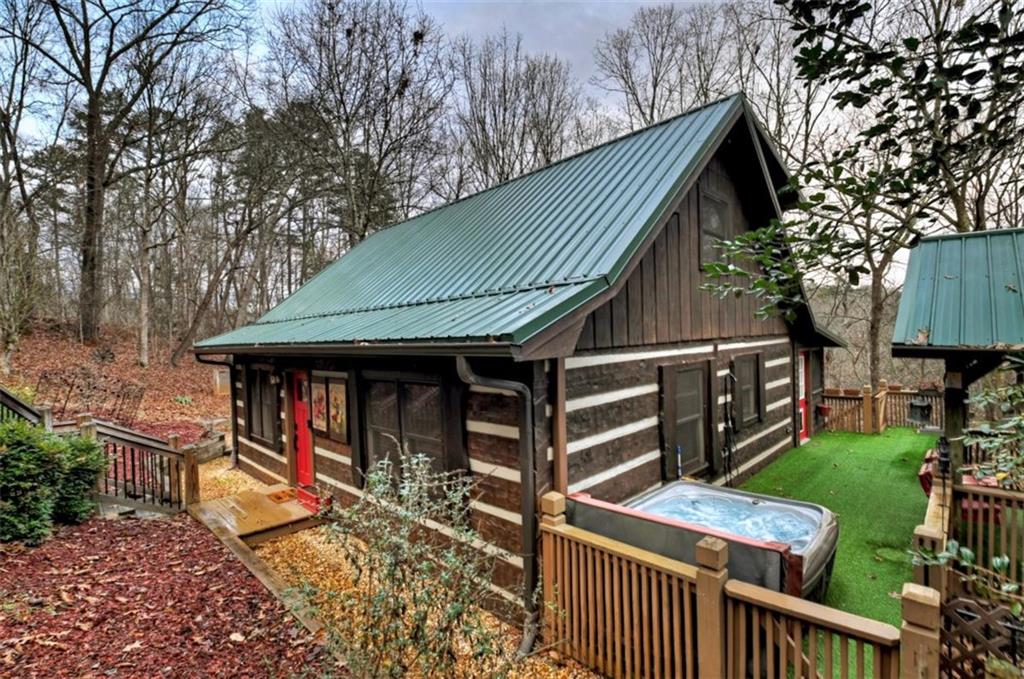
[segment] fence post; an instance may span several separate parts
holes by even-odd
[[[97,428],[94,420],[91,414],[79,414],[76,419],[77,427],[79,431],[79,435],[90,440],[95,440],[97,437]]]
[[[728,560],[728,546],[726,542],[716,537],[706,536],[696,544],[696,558],[698,569],[696,580],[697,611],[696,622],[698,637],[698,679],[720,679],[725,673],[726,624],[724,596],[724,588],[728,578],[727,564]]]
[[[862,389],[863,417],[862,415],[862,433],[869,434],[874,432],[873,405],[873,393],[870,385],[864,385]]]
[[[37,407],[40,417],[40,427],[41,425],[46,432],[53,432],[53,413],[52,408],[48,405],[42,405]]]
[[[905,583],[902,592],[902,624],[900,634],[900,650],[901,678],[906,679],[938,679],[940,666],[940,593],[934,589],[911,583]]]
[[[184,480],[184,501],[186,507],[200,501],[198,466],[195,453],[195,446],[191,445],[180,448],[180,438],[176,435],[169,435],[169,442],[172,447],[183,452],[184,456],[185,473]]]
[[[542,542],[541,547],[542,567],[541,571],[544,608],[545,614],[543,635],[548,644],[556,644],[562,641],[556,638],[556,616],[561,616],[564,612],[556,608],[558,599],[555,578],[557,571],[554,533],[542,530]],[[541,526],[552,527],[565,525],[565,496],[552,490],[541,497]]]
[[[887,412],[887,405],[889,386],[884,378],[879,381],[879,397],[876,409],[874,414],[877,420],[877,425],[876,429],[877,433],[884,433],[886,428]]]
[[[934,589],[939,593],[940,601],[945,601],[946,597],[947,567],[940,565],[922,565],[914,565],[914,582],[919,585]],[[936,555],[945,549],[945,536],[938,528],[922,524],[915,528],[913,541],[916,549]]]

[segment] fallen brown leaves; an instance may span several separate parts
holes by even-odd
[[[350,568],[339,545],[328,538],[326,526],[303,531],[256,547],[256,553],[281,575],[291,587],[310,585],[319,592],[311,603],[319,620],[329,627],[342,616],[350,616],[354,613],[345,607],[341,597],[329,595],[351,590],[353,586]],[[559,679],[588,678],[597,676],[575,663],[560,664],[555,662],[545,653],[539,653],[513,666],[509,676],[513,678],[536,678]],[[511,656],[521,637],[521,631],[487,614],[487,623],[500,631],[507,655]]]
[[[95,346],[84,345],[61,329],[39,324],[23,337],[13,357],[12,377],[7,381],[14,386],[35,387],[42,370],[58,370],[85,365],[96,371],[119,379],[141,383],[146,389],[134,427],[163,438],[172,433],[179,434],[183,443],[189,443],[199,438],[203,430],[199,420],[229,417],[230,403],[227,396],[213,396],[213,366],[198,363],[192,356],[185,356],[177,368],[169,365],[170,347],[157,343],[151,350],[150,366],[146,369],[138,365],[137,337],[134,329],[103,328],[100,339]],[[100,365],[93,360],[93,354],[97,347],[111,349],[114,361]]]
[[[230,467],[231,462],[230,457],[224,456],[199,465],[200,485],[200,497],[202,501],[210,500],[233,495],[245,490],[256,490],[263,487],[262,483],[250,476]]]
[[[324,651],[284,608],[212,534],[185,514],[172,519],[94,520],[79,526],[61,528],[51,540],[32,550],[18,545],[0,545],[0,676],[38,677],[136,677],[283,676],[320,666]]]

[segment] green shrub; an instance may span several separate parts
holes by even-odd
[[[97,441],[75,436],[64,440],[66,444],[61,451],[61,476],[57,485],[53,519],[63,523],[79,523],[86,520],[94,513],[96,506],[92,496],[96,483],[97,476],[106,469],[106,460],[102,447]]]
[[[91,497],[98,476],[106,463],[102,449],[97,442],[79,437],[62,437],[22,421],[12,421],[0,425],[0,541],[22,540],[29,544],[37,544],[49,535],[54,520],[77,524],[92,515],[95,505]]]
[[[495,557],[475,547],[481,538],[470,523],[469,500],[474,486],[467,477],[435,472],[426,456],[405,454],[395,466],[385,459],[373,467],[367,475],[365,497],[347,509],[334,509],[330,538],[340,544],[351,571],[353,588],[339,592],[319,592],[344,610],[329,627],[329,640],[346,659],[348,669],[356,676],[395,678],[412,675],[456,677],[503,676],[515,659],[500,643],[498,628],[488,625],[478,604],[493,596],[488,587],[494,568]],[[422,527],[436,522],[449,527],[453,539],[442,539]]]
[[[68,443],[38,427],[34,427],[23,421],[12,421],[0,425],[0,541],[23,540],[29,544],[37,544],[50,534],[57,485],[61,475],[62,450]]]

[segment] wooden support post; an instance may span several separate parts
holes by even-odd
[[[876,433],[884,433],[886,428],[887,406],[888,393],[889,389],[887,381],[884,378],[879,381],[879,390],[877,403],[873,413],[876,420]]]
[[[964,446],[963,442],[964,428],[967,419],[966,406],[967,392],[962,371],[950,370],[950,366],[947,362],[943,395],[945,423],[944,434],[950,445],[950,457],[954,478],[964,463]]]
[[[564,358],[554,358],[552,425],[553,481],[554,490],[564,494],[568,492],[567,424],[566,401],[566,374]]]
[[[708,536],[701,539],[696,546],[696,560],[699,567],[696,578],[698,651],[697,658],[699,679],[719,679],[725,675],[725,643],[727,634],[724,589],[728,576],[726,565],[728,561],[728,544],[719,538]]]
[[[76,419],[77,427],[79,431],[79,435],[90,440],[95,440],[97,437],[97,427],[91,415],[87,413],[78,415]]]
[[[184,450],[185,477],[184,482],[184,499],[186,507],[200,501],[200,496],[198,468],[194,447],[189,445]]]
[[[939,593],[940,601],[945,601],[947,590],[947,567],[940,565],[914,565],[914,583],[924,587],[932,588]],[[945,548],[945,537],[939,528],[928,525],[920,525],[915,528],[913,542],[916,549],[934,554],[942,552]]]
[[[938,679],[940,663],[940,593],[934,589],[911,583],[905,583],[902,592],[902,623],[900,635],[900,648],[901,678],[906,679]]]
[[[543,528],[565,525],[565,496],[560,493],[551,491],[541,497],[541,515],[542,537],[541,549],[542,569],[542,591],[544,606],[544,628],[541,634],[549,646],[560,642],[557,624],[564,612],[558,608],[558,597],[556,577],[557,573],[555,535],[548,531],[544,531]]]
[[[46,432],[53,432],[53,412],[51,407],[47,405],[42,405],[37,408],[40,416],[40,427],[41,425]]]
[[[873,393],[870,385],[864,385],[862,389],[862,404],[863,408],[862,423],[862,433],[870,434],[875,432],[873,413]]]

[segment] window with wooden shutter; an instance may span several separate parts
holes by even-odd
[[[280,414],[279,381],[270,369],[261,367],[248,367],[245,372],[247,437],[276,451],[280,450],[280,436],[279,432]]]
[[[733,373],[735,377],[734,411],[738,425],[744,426],[753,424],[763,419],[763,402],[764,398],[763,371],[759,354],[751,354],[738,357],[733,360]]]

